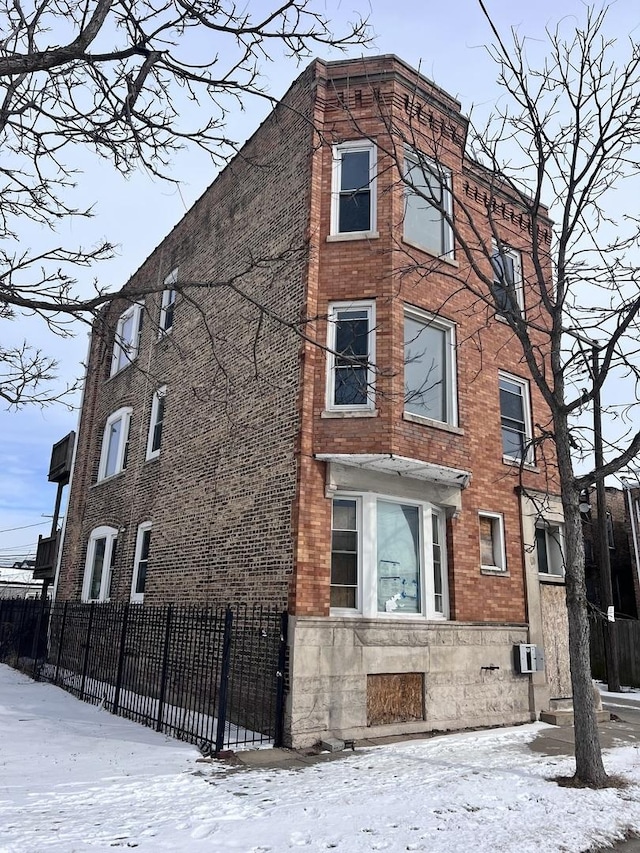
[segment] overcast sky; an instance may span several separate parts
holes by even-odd
[[[216,176],[209,159],[191,151],[175,159],[173,174],[181,180],[179,190],[141,172],[127,180],[89,155],[79,155],[83,174],[79,191],[85,203],[95,203],[95,217],[88,223],[64,223],[59,232],[59,240],[88,245],[105,238],[118,245],[118,257],[88,273],[79,273],[88,288],[93,275],[114,288],[122,286]],[[372,53],[395,53],[460,100],[464,111],[480,118],[500,96],[495,67],[484,48],[491,35],[475,0],[450,0],[446,4],[426,0],[370,0],[370,18],[377,37]],[[77,425],[77,413],[60,406],[42,410],[31,408],[18,413],[0,411],[0,566],[34,554],[38,534],[48,534],[56,487],[46,481],[51,445]],[[534,3],[517,0],[487,0],[487,5],[504,33],[512,26],[533,39],[532,50],[543,41],[545,25],[553,25],[562,16],[582,22],[584,6],[580,0],[538,0]],[[24,319],[2,328],[3,340],[27,336],[60,360],[60,374],[63,381],[80,376],[87,347],[86,329],[80,327],[75,339],[49,342],[35,321]],[[610,9],[608,31],[625,48],[629,36],[638,25],[637,0],[618,0]],[[269,93],[281,96],[301,70],[290,59],[276,57],[262,68]],[[227,136],[242,141],[255,130],[267,111],[263,102],[247,102],[245,112],[230,117]],[[357,9],[366,15],[369,4],[356,0],[310,0],[330,18],[337,32]],[[352,49],[350,56],[362,56],[362,49]],[[322,58],[338,58],[327,51]]]

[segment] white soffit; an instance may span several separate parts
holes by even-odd
[[[471,478],[471,473],[466,471],[393,454],[352,454],[318,453],[314,457],[320,461],[331,462],[386,474],[395,474],[399,476],[457,487],[463,489],[468,486]]]

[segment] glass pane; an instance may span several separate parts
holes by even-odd
[[[502,416],[524,424],[523,387],[500,379],[500,404]]]
[[[353,366],[347,367],[337,367],[335,371],[335,380],[334,405],[340,405],[357,406],[366,405],[368,401],[367,376],[367,369]]]
[[[356,500],[351,500],[334,499],[333,504],[333,530],[356,530]]]
[[[357,531],[345,531],[337,530],[332,533],[333,551],[356,552],[357,550]]]
[[[99,599],[103,572],[106,546],[106,539],[105,537],[95,540],[93,558],[92,572],[89,593],[89,599],[94,600]]]
[[[370,179],[369,151],[363,151],[343,152],[341,156],[341,191],[360,190],[369,187]]]
[[[434,591],[434,608],[436,613],[444,613],[443,577],[442,570],[442,546],[440,542],[440,524],[439,517],[434,513],[432,513],[432,539],[433,561]]]
[[[336,553],[332,553],[331,580],[333,585],[351,586],[355,587],[357,584],[357,553],[348,554]]]
[[[330,603],[330,607],[354,609],[357,607],[356,592],[356,588],[332,586],[331,588]]]
[[[336,352],[344,356],[360,358],[367,358],[369,348],[369,328],[368,315],[366,311],[345,311],[338,313],[338,319],[335,325],[336,340],[335,347]]]
[[[107,448],[107,456],[105,466],[105,477],[113,475],[117,472],[118,453],[122,426],[122,419],[119,419],[110,425],[106,438],[108,443]]]
[[[165,398],[161,396],[158,400],[156,414],[156,419],[153,432],[152,445],[152,451],[159,450],[161,446],[163,421],[164,416]]]
[[[340,196],[339,205],[339,217],[338,232],[344,233],[370,230],[370,190],[365,190]]]
[[[377,556],[378,578],[378,611],[383,612],[399,612],[416,613],[420,612],[419,508],[382,501],[377,502]]]
[[[549,568],[546,541],[546,532],[544,528],[536,528],[535,534],[538,568],[539,573],[545,574],[549,574]]]
[[[503,425],[502,430],[503,454],[514,459],[524,459],[526,439],[524,432],[519,430],[515,430]]]
[[[135,590],[136,594],[143,594],[145,590],[149,554],[151,537],[151,530],[145,530],[142,535],[140,558],[137,568],[136,585]]]
[[[547,553],[548,563],[548,569],[549,573],[558,576],[562,576],[563,572],[563,555],[561,546],[560,529],[556,526],[552,526],[547,529],[546,534]]]
[[[487,566],[491,566],[495,565],[494,539],[494,523],[493,519],[486,517],[480,517],[480,540],[481,564]]]
[[[408,316],[405,319],[405,409],[410,412],[445,422],[447,421],[447,397],[446,374],[447,352],[447,332]]]
[[[434,205],[441,205],[442,195],[442,189],[438,177],[427,172],[418,164],[408,161],[408,180],[415,190],[408,186],[405,198],[404,234],[405,238],[428,249],[438,255],[445,253],[450,248],[445,243],[445,230],[446,224],[442,213]]]

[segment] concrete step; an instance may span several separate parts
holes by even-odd
[[[569,709],[565,709],[544,711],[540,712],[540,720],[549,724],[559,726],[573,726],[574,722],[574,713],[573,708]],[[600,724],[610,721],[610,712],[602,710],[596,712],[597,723]]]

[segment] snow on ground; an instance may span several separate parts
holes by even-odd
[[[315,764],[300,770],[231,769],[222,764],[199,763],[196,749],[79,701],[58,688],[30,681],[27,677],[0,664],[0,853],[38,853],[42,851],[108,851],[121,846],[146,851],[281,853],[292,850],[349,853],[424,851],[432,853],[579,851],[620,838],[628,828],[640,830],[640,755],[636,747],[621,747],[606,753],[607,770],[624,775],[635,784],[623,790],[592,791],[560,788],[546,777],[573,772],[569,758],[550,758],[531,752],[526,744],[545,728],[544,724],[446,736],[360,750],[340,760]]]

